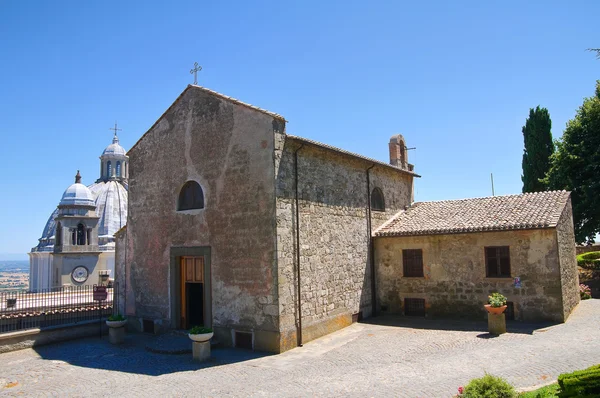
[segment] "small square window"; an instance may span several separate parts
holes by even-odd
[[[485,247],[486,277],[511,277],[510,257],[509,246],[500,246],[498,247]]]
[[[405,316],[426,316],[425,309],[425,299],[411,298],[404,298],[404,312]]]
[[[405,249],[402,251],[403,257],[403,277],[424,277],[423,268],[423,258],[421,249]]]

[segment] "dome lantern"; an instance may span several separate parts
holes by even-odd
[[[122,130],[117,128],[117,124],[115,122],[115,127],[110,129],[114,131],[114,136],[111,144],[106,147],[100,157],[101,163],[101,170],[100,177],[97,182],[103,181],[106,182],[112,180],[120,181],[126,183],[128,178],[128,172],[129,160],[125,150],[119,143],[119,139],[116,132]]]

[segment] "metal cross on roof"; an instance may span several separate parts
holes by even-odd
[[[109,130],[114,130],[114,135],[116,138],[117,134],[117,131],[122,131],[122,129],[118,129],[117,126],[117,122],[115,122],[115,124],[114,128],[109,128]]]
[[[196,61],[194,64],[194,69],[192,69],[190,70],[190,74],[194,74],[194,83],[192,84],[196,85],[198,84],[197,81],[197,72],[202,70],[202,68]]]

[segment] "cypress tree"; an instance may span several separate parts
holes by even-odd
[[[529,115],[522,129],[524,140],[524,151],[522,163],[522,171],[523,193],[530,192],[538,192],[547,190],[547,184],[541,180],[545,178],[546,174],[550,168],[550,157],[554,152],[554,144],[552,140],[551,127],[551,121],[547,108],[542,108],[538,105],[535,109],[530,109]]]

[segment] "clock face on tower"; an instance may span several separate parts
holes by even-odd
[[[71,275],[73,280],[76,282],[81,283],[85,282],[88,278],[88,270],[86,267],[82,266],[76,266],[78,267],[74,268]]]

